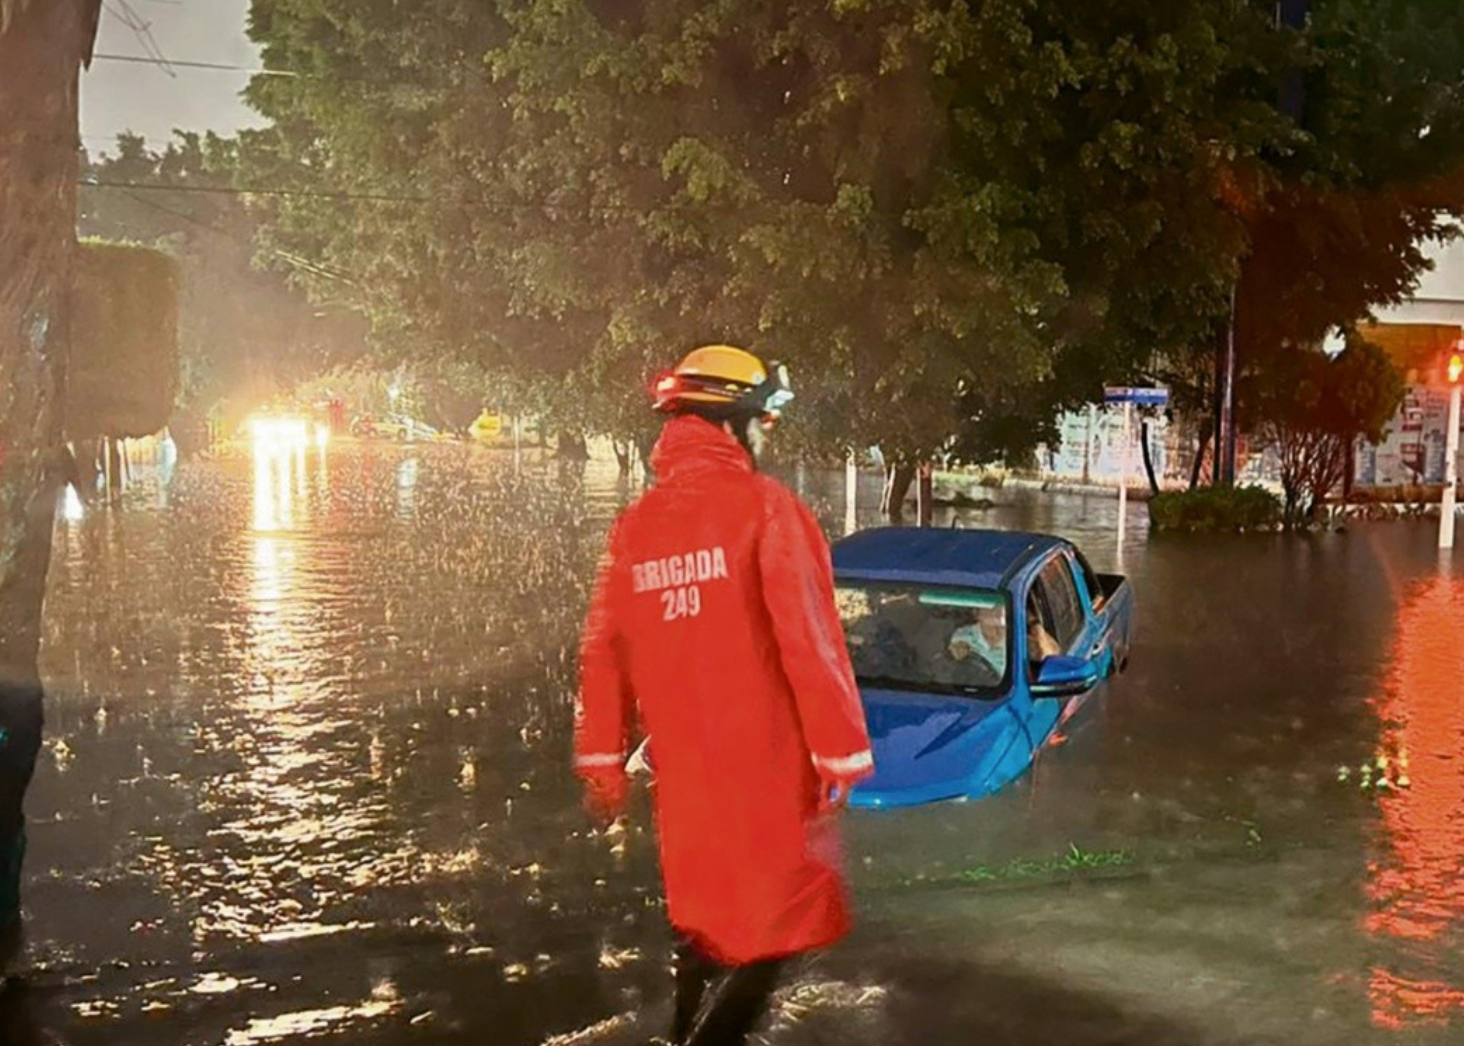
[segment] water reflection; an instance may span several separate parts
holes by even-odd
[[[1418,582],[1402,601],[1391,656],[1392,667],[1376,709],[1384,726],[1381,750],[1372,770],[1384,784],[1379,810],[1380,844],[1369,868],[1369,898],[1374,908],[1366,920],[1367,930],[1388,947],[1388,959],[1371,967],[1369,989],[1374,1024],[1394,1030],[1421,1023],[1445,1023],[1464,1014],[1464,974],[1457,966],[1464,939],[1464,743],[1464,581],[1442,576]]]
[[[414,457],[409,457],[400,462],[397,468],[397,517],[402,520],[410,520],[415,513],[416,494],[419,466],[418,460]]]
[[[253,527],[256,531],[267,532],[290,529],[293,525],[296,487],[291,477],[297,466],[303,475],[304,468],[304,448],[298,449],[256,442],[253,457]]]

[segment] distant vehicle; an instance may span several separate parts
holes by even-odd
[[[475,441],[483,443],[497,443],[503,441],[505,437],[510,435],[508,419],[502,415],[485,408],[469,426],[468,433]]]
[[[1126,667],[1131,641],[1133,593],[1123,576],[1097,574],[1069,541],[1046,535],[978,530],[890,528],[858,532],[833,546],[836,595],[873,742],[875,774],[852,793],[853,806],[890,808],[989,795],[1023,774],[1058,727],[1103,680]]]
[[[367,414],[360,414],[352,420],[350,428],[351,435],[361,439],[384,439],[404,441],[408,438],[409,424],[405,419],[398,417]]]
[[[444,433],[428,423],[398,415],[383,415],[361,414],[351,422],[350,434],[360,439],[390,440],[400,442],[450,442],[458,438],[449,433]]]
[[[538,423],[534,417],[512,416],[485,408],[467,428],[467,436],[478,444],[489,447],[505,448],[537,442],[540,437]]]

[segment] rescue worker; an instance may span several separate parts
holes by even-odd
[[[788,489],[756,471],[756,461],[771,424],[792,396],[785,369],[730,346],[694,350],[655,386],[655,409],[670,416],[651,457],[658,484],[616,520],[583,637],[574,757],[591,810],[607,821],[621,813],[626,795],[626,763],[636,708],[654,750],[654,798],[669,919],[677,936],[672,1041],[680,1046],[740,1044],[767,1010],[784,959],[833,944],[848,932],[851,920],[841,868],[836,813],[854,784],[874,771],[870,743],[835,604],[828,546],[811,513]]]

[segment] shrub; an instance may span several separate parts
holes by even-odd
[[[179,268],[176,260],[159,251],[131,244],[83,240],[78,257],[73,297],[73,346],[69,365],[66,428],[71,439],[90,439],[100,436],[139,438],[162,429],[172,412],[178,383]]]
[[[1264,488],[1250,487],[1209,487],[1186,492],[1163,493],[1149,502],[1150,516],[1154,529],[1194,532],[1232,532],[1276,529],[1282,519],[1282,504],[1277,496]]]

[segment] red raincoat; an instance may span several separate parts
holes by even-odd
[[[659,837],[670,922],[709,955],[726,964],[742,964],[825,946],[846,934],[850,919],[840,867],[836,823],[819,812],[819,775],[856,779],[873,771],[869,740],[837,613],[827,544],[809,510],[786,488],[753,470],[745,449],[723,429],[693,416],[669,421],[652,457],[659,484],[617,520],[586,627],[576,731],[576,768],[585,777],[620,774],[627,757],[635,703],[652,742]]]

